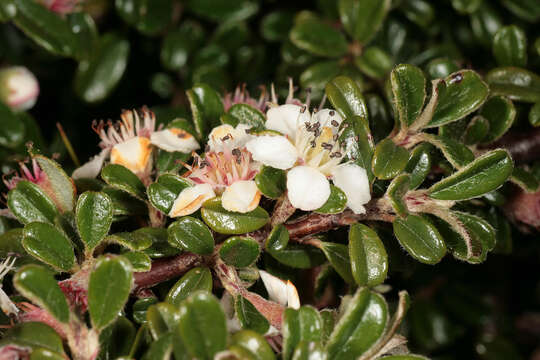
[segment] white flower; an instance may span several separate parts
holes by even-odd
[[[22,111],[27,110],[33,107],[37,99],[39,92],[39,85],[36,78],[27,68],[20,66],[15,66],[0,70],[0,100],[6,104],[12,109]]]
[[[1,282],[4,276],[8,274],[14,267],[14,264],[16,260],[15,258],[8,257],[4,262],[0,263],[0,307],[6,315],[17,315],[19,311],[15,305],[3,290],[1,286]]]
[[[115,124],[111,122],[106,123],[102,121],[93,125],[93,129],[97,132],[101,139],[100,146],[103,150],[88,162],[74,171],[72,178],[97,177],[106,159],[109,158],[111,163],[124,166],[142,178],[147,177],[151,170],[153,150],[155,146],[167,152],[177,151],[188,153],[199,148],[199,145],[192,135],[181,129],[174,128],[155,131],[156,121],[154,113],[144,106],[139,112],[135,110],[122,112],[120,121]]]
[[[247,133],[248,126],[241,124],[235,128],[230,125],[222,125],[213,129],[209,136],[208,146],[207,150],[202,158],[195,154],[193,165],[185,165],[188,171],[184,176],[191,180],[195,185],[181,191],[174,203],[172,208],[168,215],[171,217],[175,217],[188,215],[196,211],[202,206],[203,202],[217,195],[222,195],[222,206],[229,211],[244,213],[254,210],[259,204],[261,194],[253,180],[258,171],[258,165],[252,161],[251,155],[245,148],[245,143],[253,137]]]
[[[296,309],[300,308],[300,301],[297,290],[293,283],[289,280],[285,281],[274,276],[263,270],[259,270],[260,276],[269,295],[269,299],[278,303],[284,306],[287,306]]]
[[[365,169],[353,163],[340,164],[343,158],[341,146],[338,141],[340,124],[344,120],[335,110],[323,109],[311,115],[306,107],[293,104],[286,104],[268,109],[266,125],[267,129],[277,131],[285,135],[263,135],[250,140],[246,145],[247,149],[252,153],[253,159],[269,166],[285,170],[289,170],[287,176],[287,188],[289,200],[293,206],[301,210],[310,211],[320,208],[328,199],[330,195],[330,187],[329,178],[333,179],[334,184],[347,194],[347,205],[354,213],[365,213],[364,205],[371,199],[369,183]]]

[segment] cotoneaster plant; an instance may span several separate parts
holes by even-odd
[[[410,303],[406,291],[400,292],[392,314],[383,295],[390,289],[384,284],[390,267],[387,248],[398,245],[417,262],[435,265],[446,255],[473,264],[482,262],[497,245],[496,229],[502,222],[495,200],[499,188],[509,179],[532,191],[537,185],[524,169],[517,171],[507,150],[489,148],[512,124],[516,110],[509,99],[491,94],[488,86],[475,71],[462,70],[429,83],[419,68],[404,64],[393,68],[387,88],[395,113],[395,126],[389,135],[376,143],[370,131],[367,106],[357,83],[340,75],[326,85],[327,104],[314,105],[294,97],[294,86],[282,105],[274,92],[264,105],[244,93],[222,97],[208,85],[199,84],[187,91],[193,121],[179,118],[162,127],[156,127],[154,114],[147,109],[124,111],[119,122],[97,123],[94,128],[101,140],[101,152],[69,176],[55,161],[29,150],[32,165],[4,180],[9,189],[5,214],[22,224],[0,236],[1,249],[11,256],[3,262],[0,277],[15,273],[0,292],[0,305],[13,324],[0,341],[0,353],[4,358],[65,359],[141,358],[146,359],[365,359],[410,360],[426,358],[408,353],[405,337],[397,333]],[[309,281],[295,282],[294,269],[311,269]]]

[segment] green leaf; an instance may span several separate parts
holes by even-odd
[[[484,116],[478,115],[471,119],[463,135],[463,140],[466,145],[473,145],[478,143],[485,139],[490,131],[490,123]]]
[[[213,295],[206,292],[196,292],[186,299],[180,306],[180,321],[179,328],[182,339],[192,356],[201,359],[212,360],[217,352],[224,350],[227,342],[227,331],[225,315],[221,307],[219,302]]]
[[[88,191],[79,196],[77,203],[76,214],[77,228],[82,241],[84,242],[88,255],[103,240],[108,233],[113,219],[113,209],[112,200],[106,194],[98,192],[92,192]]]
[[[129,24],[134,26],[142,33],[148,35],[153,35],[162,31],[170,24],[174,13],[174,1],[170,0],[160,0],[156,1],[148,0],[116,0],[115,3],[117,11],[122,18]]]
[[[346,38],[339,30],[315,17],[297,19],[293,28],[291,29],[289,37],[293,44],[300,48],[316,55],[327,57],[340,57],[345,55],[348,50],[348,46]]]
[[[192,185],[188,179],[172,174],[164,174],[159,176],[156,182],[149,185],[148,190],[147,188],[148,197],[153,206],[167,215],[173,206],[174,202],[182,190]]]
[[[9,209],[17,219],[23,224],[27,224],[33,222],[42,222],[53,223],[55,218],[58,213],[55,205],[42,189],[37,185],[28,181],[24,180],[18,183],[15,188],[8,192],[7,203]]]
[[[394,210],[398,215],[403,217],[408,214],[408,209],[404,197],[410,188],[410,174],[402,174],[394,178],[388,187],[385,195],[388,199]]]
[[[458,169],[470,163],[474,160],[474,155],[471,150],[462,143],[451,138],[442,136],[431,135],[425,134],[425,139],[433,145],[434,145],[442,152],[444,156],[454,167]]]
[[[362,224],[355,224],[350,226],[349,235],[349,255],[351,262],[352,274],[357,285],[372,287],[383,283],[386,278],[388,267],[388,257],[384,245],[378,236],[376,232],[367,226]]]
[[[446,88],[439,95],[438,102],[432,118],[426,127],[436,127],[442,125],[461,119],[479,108],[485,101],[489,93],[489,89],[476,72],[469,70],[461,70],[452,74],[445,78]]]
[[[374,150],[373,137],[370,130],[369,123],[366,117],[354,116],[352,118],[344,120],[341,126],[343,130],[338,140],[343,150],[343,154],[346,158],[355,162],[356,164],[365,169],[370,183],[375,179],[371,168],[371,164]]]
[[[492,95],[498,95],[505,96],[512,100],[524,102],[530,102],[535,103],[540,101],[540,76],[534,73],[524,69],[516,67],[501,67],[491,70],[486,76],[486,80],[490,87]]]
[[[97,47],[90,58],[79,63],[75,77],[75,90],[79,97],[88,103],[96,103],[106,99],[117,86],[125,72],[127,65],[130,48],[130,43],[125,39],[121,38],[117,35],[109,33],[101,36]]]
[[[357,84],[350,78],[343,76],[338,76],[327,84],[325,90],[327,96],[333,106],[340,114],[344,118],[350,118],[354,116],[357,116],[368,119],[367,107],[361,91]]]
[[[220,117],[224,111],[224,106],[218,93],[208,85],[204,84],[196,84],[194,87],[186,92],[189,101],[196,130],[199,139],[204,139],[213,127],[214,128],[220,124]]]
[[[538,102],[532,106],[529,113],[528,120],[529,118],[529,123],[534,127],[539,127],[540,125],[540,102]]]
[[[361,44],[367,44],[375,34],[381,26],[386,15],[390,7],[390,1],[386,0],[365,0],[360,2],[353,0],[339,0],[338,7],[341,21],[344,27],[351,37],[352,37]]]
[[[446,246],[444,240],[435,227],[427,220],[423,217],[411,214],[404,218],[396,218],[393,224],[393,229],[396,237],[400,243],[411,256],[422,263],[431,264],[436,264],[443,258],[446,253]]]
[[[357,56],[354,60],[355,64],[361,72],[370,77],[378,79],[383,79],[391,70],[394,63],[393,59],[391,57],[387,52],[380,48],[375,46],[372,46],[365,49],[361,56]]]
[[[123,316],[120,316],[115,322],[106,328],[99,334],[100,350],[100,354],[98,355],[98,359],[116,359],[122,356],[128,356],[130,350],[136,337],[136,331],[135,327],[130,320]]]
[[[483,143],[490,143],[498,139],[507,132],[514,122],[516,115],[516,110],[512,102],[504,97],[496,96],[490,98],[479,111],[479,114],[489,121],[489,132],[482,140]]]
[[[195,267],[182,276],[169,291],[165,300],[165,301],[178,307],[182,301],[196,291],[201,290],[211,292],[213,284],[211,272],[207,267]]]
[[[346,206],[347,202],[347,197],[345,193],[341,189],[331,184],[330,187],[331,192],[329,197],[327,201],[318,209],[314,211],[322,214],[335,214],[343,212]]]
[[[136,251],[126,252],[122,253],[122,256],[130,262],[133,271],[138,272],[148,272],[151,268],[151,258],[146,254],[142,252]]]
[[[400,122],[402,128],[408,128],[417,119],[421,112],[426,98],[426,80],[422,70],[412,65],[406,64],[400,64],[393,69],[390,76],[395,105],[399,116]]]
[[[293,354],[299,343],[313,341],[320,342],[322,338],[323,326],[323,321],[318,311],[314,308],[310,306],[303,306],[297,310],[290,308],[285,309],[283,316],[283,327],[282,331],[283,335],[283,360],[289,360],[293,358]]]
[[[15,228],[6,231],[0,235],[0,258],[4,259],[10,256],[13,256],[17,258],[16,264],[20,266],[30,263],[35,263],[40,261],[38,260],[28,254],[22,245],[23,233],[23,228]]]
[[[72,33],[75,35],[77,48],[74,55],[79,59],[88,59],[96,47],[99,38],[98,29],[91,15],[85,12],[76,12],[67,14],[67,19],[70,25]]]
[[[397,355],[385,356],[379,359],[382,360],[429,360],[429,358],[424,357],[424,356],[412,354],[409,354],[405,355]]]
[[[540,17],[540,7],[538,3],[534,0],[503,0],[502,4],[514,14],[522,19],[532,23],[537,22]]]
[[[171,245],[180,249],[202,255],[208,255],[212,253],[214,248],[214,241],[213,236],[210,230],[201,220],[192,217],[186,216],[172,223],[168,228],[168,240]]]
[[[280,263],[293,268],[308,269],[320,265],[325,262],[325,255],[317,248],[311,246],[298,244],[289,244],[287,247],[281,250],[271,250],[267,252]]]
[[[66,20],[44,7],[43,5],[31,0],[21,0],[16,2],[17,11],[16,15],[13,19],[14,23],[29,37],[40,46],[51,53],[67,57],[74,56],[77,48],[76,38],[72,32],[69,24]]]
[[[330,263],[339,275],[348,283],[354,283],[354,279],[351,270],[351,262],[350,262],[348,249],[346,245],[336,243],[319,241],[316,246],[321,249]]]
[[[240,0],[233,3],[227,0],[188,0],[186,3],[188,9],[200,16],[216,22],[232,22],[244,20],[257,13],[259,7],[256,1],[244,0]]]
[[[149,328],[153,338],[156,340],[168,334],[169,333],[177,330],[180,320],[180,316],[178,307],[171,304],[162,302],[163,303],[158,303],[149,307],[147,311],[147,319]]]
[[[282,170],[263,165],[261,169],[254,179],[258,188],[262,194],[269,198],[273,199],[277,199],[283,194],[286,189],[286,172]]]
[[[25,139],[25,125],[17,116],[7,105],[0,101],[0,117],[2,120],[2,125],[0,128],[0,145],[10,148],[14,148],[21,144]]]
[[[219,257],[228,265],[240,268],[247,267],[254,263],[259,256],[260,250],[258,242],[254,238],[248,237],[235,236],[229,238],[223,242],[219,250]]]
[[[538,189],[539,185],[539,181],[536,176],[532,173],[522,168],[516,167],[513,171],[510,180],[514,183],[521,187],[525,191],[531,193],[535,193]]]
[[[268,236],[265,242],[265,249],[269,252],[278,251],[282,250],[286,248],[289,241],[289,234],[287,228],[283,224],[279,224],[274,226]]]
[[[65,235],[52,225],[47,223],[34,222],[24,226],[22,245],[29,254],[58,270],[66,272],[73,270],[76,264],[74,251],[72,243]]]
[[[426,72],[432,80],[433,79],[445,78],[449,75],[459,70],[459,68],[455,61],[448,58],[437,58],[430,61],[426,66]]]
[[[221,204],[221,198],[214,198],[205,202],[201,209],[201,215],[205,223],[213,230],[222,234],[242,234],[256,230],[264,226],[269,220],[269,215],[263,208],[259,207],[250,212],[244,213],[231,212],[223,208]]]
[[[251,330],[244,330],[236,333],[231,338],[231,348],[235,354],[241,349],[243,354],[239,356],[239,359],[252,359],[245,356],[252,356],[253,360],[275,360],[276,357],[272,349],[263,336]]]
[[[385,139],[376,145],[372,162],[372,169],[375,176],[380,179],[390,179],[398,175],[406,167],[409,157],[408,151],[404,148],[395,144],[391,139]]]
[[[496,189],[504,183],[512,173],[513,167],[513,162],[509,154],[506,150],[498,149],[489,152],[478,158],[465,167],[435,184],[428,189],[429,196],[435,199],[444,200],[464,200],[477,197]]]
[[[65,297],[56,280],[51,272],[43,267],[36,265],[26,265],[17,272],[14,278],[14,287],[24,296],[40,307],[44,309],[57,320],[62,323],[68,323],[70,316],[69,308]]]
[[[139,199],[144,200],[146,197],[146,188],[139,178],[132,172],[124,166],[116,164],[109,164],[102,169],[101,176],[106,183],[115,188],[122,190]]]
[[[133,277],[131,264],[125,259],[120,256],[113,257],[109,256],[105,256],[98,259],[93,270],[90,275],[88,289],[88,308],[93,327],[99,329],[103,329],[115,320],[119,313],[124,307],[129,295],[133,281]]]
[[[76,199],[76,189],[73,180],[69,177],[58,163],[50,159],[40,155],[33,155],[32,158],[36,160],[39,166],[46,176],[46,181],[42,185],[61,212],[70,211],[74,210]]]
[[[179,249],[171,246],[168,241],[168,233],[167,229],[163,228],[145,228],[137,230],[133,234],[140,236],[144,236],[149,238],[152,242],[151,246],[143,250],[146,254],[153,258],[159,258],[172,256],[176,255],[181,252]]]
[[[308,67],[304,70],[300,76],[300,84],[301,88],[305,89],[310,88],[313,93],[318,94],[323,91],[327,83],[340,74],[341,68],[339,61],[335,60],[327,60],[325,61],[318,62]]]
[[[430,153],[431,147],[428,143],[422,143],[414,148],[411,153],[407,164],[405,168],[405,171],[410,174],[410,182],[409,186],[411,190],[415,189],[422,184],[428,175],[431,170],[431,157]]]
[[[471,14],[475,12],[479,8],[482,3],[483,0],[452,0],[452,6],[459,12],[465,14]]]
[[[516,25],[510,25],[500,28],[497,32],[493,40],[493,54],[499,66],[512,66],[525,67],[527,62],[527,40],[524,31]]]
[[[43,348],[63,355],[64,351],[61,338],[55,330],[42,322],[22,322],[14,325],[3,334],[3,337],[0,341],[0,347],[7,344],[13,343],[22,346],[26,346],[34,349]]]
[[[250,301],[243,297],[244,296],[239,295],[234,298],[234,308],[239,321],[243,329],[252,330],[260,334],[264,335],[268,330],[270,326],[269,322],[255,307]]]
[[[157,303],[158,299],[154,297],[145,297],[147,298],[142,298],[135,301],[132,307],[133,318],[136,323],[142,324],[147,322],[147,312],[149,307]]]
[[[228,109],[228,114],[235,117],[239,123],[249,125],[253,128],[263,128],[266,120],[265,115],[259,110],[249,105],[245,104],[235,104]]]
[[[366,351],[382,336],[387,324],[388,318],[388,308],[386,303],[381,295],[374,293],[365,288],[360,288],[349,302],[339,321],[336,325],[329,339],[326,347],[328,354],[328,358],[337,360],[352,359],[356,358]]]
[[[144,354],[141,360],[170,360],[173,350],[173,334],[167,334],[151,343],[148,349]]]
[[[483,0],[479,9],[470,15],[470,27],[477,43],[488,49],[491,48],[493,39],[496,33],[503,25],[503,20],[497,10],[496,10],[489,4],[491,3]]]
[[[128,193],[124,191],[111,186],[107,186],[103,187],[102,192],[109,196],[112,201],[113,205],[113,215],[118,216],[126,215],[130,216],[137,215],[147,215],[148,211],[148,207],[146,203],[139,199],[132,196]]]
[[[270,42],[279,41],[281,42],[286,40],[288,35],[289,31],[293,24],[293,13],[289,11],[285,10],[278,10],[269,13],[265,15],[261,21],[260,28],[262,37],[266,40]]]

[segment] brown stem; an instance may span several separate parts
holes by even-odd
[[[518,164],[528,163],[535,160],[540,159],[540,128],[529,129],[527,132],[512,132],[508,133],[494,143],[490,144],[486,147],[487,149],[504,148],[509,151],[514,161]]]
[[[178,277],[197,265],[201,263],[203,259],[202,256],[195,254],[186,252],[176,256],[157,260],[153,262],[150,270],[146,272],[139,272],[134,274],[135,280],[135,285],[134,292],[138,291],[142,289],[149,288],[165,281]]]

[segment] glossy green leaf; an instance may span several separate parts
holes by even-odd
[[[417,215],[409,215],[405,218],[396,218],[393,224],[394,233],[399,242],[412,257],[421,262],[428,264],[436,264],[443,258],[446,253],[446,246],[443,238],[435,227],[426,219]]]
[[[180,249],[203,255],[207,255],[212,253],[214,248],[214,241],[213,236],[210,230],[201,220],[192,217],[186,216],[172,223],[168,228],[168,240],[171,245]]]
[[[493,40],[493,54],[499,66],[512,66],[525,67],[527,62],[527,40],[524,31],[516,25],[510,25],[500,28],[497,32]]]
[[[165,29],[169,25],[172,20],[174,12],[174,1],[170,0],[160,0],[156,1],[148,0],[116,0],[115,3],[117,11],[122,18],[128,23],[136,27],[138,31],[148,35],[153,35]]]
[[[14,286],[22,295],[29,299],[34,303],[44,309],[49,313],[57,320],[62,323],[68,323],[70,315],[69,308],[65,297],[52,273],[48,270],[38,265],[27,265],[18,271],[14,278]]]
[[[354,116],[358,116],[363,118],[367,118],[367,107],[361,91],[357,84],[350,78],[343,76],[338,76],[327,84],[325,90],[327,96],[332,105],[340,114],[344,118],[350,118]]]
[[[139,199],[134,197],[128,193],[124,191],[114,187],[108,185],[102,188],[102,192],[109,196],[112,201],[113,205],[113,214],[116,216],[129,215],[127,216],[140,215],[146,215],[148,212],[148,208],[147,204],[143,201]]]
[[[56,353],[64,354],[64,351],[61,338],[55,330],[42,322],[23,322],[14,325],[5,332],[2,339],[0,342],[0,347],[8,343],[13,343],[22,346],[26,346],[35,349],[41,348],[43,349],[47,349]]]
[[[255,177],[255,181],[257,186],[261,193],[267,197],[272,199],[276,199],[280,197],[284,192],[286,188],[286,172],[283,170],[277,169],[267,166],[262,166],[260,171]]]
[[[76,39],[70,28],[69,22],[40,4],[31,0],[21,0],[16,2],[17,11],[13,21],[24,33],[40,46],[52,53],[67,57],[74,56],[77,48]]]
[[[372,292],[365,288],[360,288],[349,302],[342,315],[339,321],[336,325],[329,339],[326,347],[329,359],[343,360],[356,358],[367,350],[382,336],[387,324],[388,318],[388,308],[386,303],[381,295]]]
[[[295,351],[299,343],[303,341],[308,342],[313,341],[320,342],[322,338],[323,321],[318,311],[314,308],[310,306],[303,306],[298,310],[290,308],[285,309],[283,316],[283,327],[282,331],[283,335],[283,359],[286,360],[292,359]]]
[[[233,3],[227,0],[188,0],[186,4],[189,10],[200,16],[216,22],[231,22],[243,20],[257,13],[259,7],[257,2],[249,0],[240,0]]]
[[[23,233],[23,228],[15,228],[6,231],[0,235],[0,258],[4,259],[10,256],[13,256],[17,258],[16,264],[20,266],[30,263],[35,263],[40,261],[38,260],[28,254],[22,245]]]
[[[128,41],[114,34],[105,34],[100,39],[97,48],[88,60],[82,60],[79,64],[75,78],[75,89],[80,98],[89,103],[95,103],[103,100],[109,96],[119,83],[126,69],[130,49],[130,45]]]
[[[347,198],[344,192],[340,189],[334,185],[330,185],[331,192],[329,197],[325,204],[318,209],[315,210],[315,212],[323,214],[334,214],[341,213],[346,207],[347,202]]]
[[[130,293],[133,280],[132,268],[130,262],[120,256],[114,257],[109,256],[107,257],[100,257],[97,261],[90,275],[88,289],[88,309],[93,327],[98,329],[102,329],[112,323],[124,307]]]
[[[498,139],[507,132],[514,122],[516,115],[516,110],[512,102],[504,97],[496,96],[490,98],[479,111],[480,115],[489,121],[489,132],[482,140],[483,143],[489,143]]]
[[[299,244],[288,244],[286,248],[279,250],[271,250],[267,252],[280,263],[293,268],[308,269],[320,265],[325,262],[325,255],[317,248],[311,246]]]
[[[512,100],[524,102],[530,102],[535,103],[540,101],[540,76],[534,73],[524,69],[516,67],[501,67],[491,70],[486,76],[486,80],[490,87],[492,95],[498,95],[505,96]]]
[[[424,143],[417,146],[412,150],[407,164],[405,168],[405,171],[410,174],[410,183],[409,185],[410,189],[415,189],[422,184],[428,175],[431,170],[431,166],[432,162],[430,153],[431,145]]]
[[[149,307],[147,311],[147,319],[150,332],[152,336],[156,340],[169,333],[176,330],[179,324],[180,316],[178,307],[168,303],[161,302]]]
[[[370,183],[373,181],[374,177],[371,167],[371,165],[374,149],[373,139],[367,118],[358,116],[353,116],[352,118],[344,120],[342,124],[342,132],[338,140],[339,140],[343,151],[343,155],[348,159],[354,161],[356,164],[365,169]]]
[[[289,31],[293,24],[293,13],[289,11],[285,10],[278,10],[269,13],[265,15],[261,21],[260,30],[261,30],[261,34],[265,40],[270,41],[282,41],[286,40],[288,35]]]
[[[86,192],[81,194],[77,202],[76,214],[77,228],[82,241],[84,242],[87,252],[91,252],[105,237],[108,233],[113,219],[113,207],[112,200],[106,194],[98,192]]]
[[[92,52],[95,48],[99,39],[99,36],[96,24],[89,13],[81,12],[75,12],[67,15],[67,19],[70,25],[72,33],[75,35],[77,48],[74,55],[79,59],[88,59],[92,54]]]
[[[50,159],[40,155],[33,155],[32,158],[35,159],[41,169],[45,174],[43,182],[43,187],[48,190],[47,192],[53,201],[61,212],[70,211],[74,210],[76,201],[76,189],[73,180],[69,177],[58,163]]]
[[[378,79],[383,79],[391,70],[394,63],[392,58],[387,52],[380,48],[375,46],[367,47],[364,52],[354,60],[355,64],[361,72],[370,77]]]
[[[228,265],[241,268],[249,266],[255,262],[259,256],[260,249],[257,241],[250,237],[233,236],[223,242],[219,250],[219,256]]]
[[[253,128],[264,128],[264,126],[266,119],[263,113],[259,110],[249,105],[245,104],[235,104],[228,109],[228,114],[235,117],[241,124],[245,124],[249,125]]]
[[[346,54],[348,50],[348,45],[345,36],[339,30],[315,17],[310,17],[297,20],[289,35],[291,41],[299,48],[307,51],[316,55],[327,57],[340,57]]]
[[[158,299],[154,297],[148,297],[146,298],[142,298],[135,301],[132,308],[133,316],[134,321],[139,324],[147,323],[147,312],[150,306],[156,304],[158,301]]]
[[[503,0],[502,3],[504,6],[517,16],[529,22],[536,22],[540,17],[540,5],[534,0]]]
[[[42,222],[53,223],[58,212],[55,205],[42,189],[37,185],[28,181],[23,180],[18,183],[15,188],[8,192],[7,203],[9,209],[13,214],[22,224],[26,224],[37,221]]]
[[[136,175],[124,166],[115,164],[109,164],[102,169],[101,176],[106,183],[113,187],[117,188],[130,194],[131,195],[144,200],[146,197],[146,190],[144,185]]]
[[[375,176],[380,179],[390,179],[398,175],[406,167],[409,157],[408,151],[404,148],[395,144],[391,139],[385,139],[376,145],[372,162],[372,169]]]
[[[419,26],[423,28],[428,29],[432,23],[435,17],[435,11],[434,7],[431,2],[424,0],[410,0],[405,3],[400,7],[406,17],[411,21]]]
[[[385,195],[388,199],[394,210],[398,215],[403,217],[408,214],[408,209],[404,198],[407,192],[410,188],[410,183],[411,179],[409,174],[401,174],[392,180],[392,181],[388,187]]]
[[[136,331],[135,327],[130,320],[123,316],[120,316],[116,321],[106,328],[99,334],[100,348],[100,354],[97,358],[117,358],[123,356],[128,356],[130,350],[136,336]]]
[[[0,145],[5,147],[12,148],[16,147],[21,144],[24,140],[25,134],[25,125],[17,116],[7,105],[0,101],[0,116],[2,119],[2,127],[0,127]]]
[[[265,249],[269,252],[282,250],[286,248],[289,241],[289,234],[287,228],[283,224],[279,224],[274,226],[268,236],[265,242]]]
[[[218,93],[208,85],[204,84],[196,84],[195,86],[186,92],[189,101],[196,130],[199,139],[204,139],[211,129],[219,125],[220,123],[219,117],[223,114],[224,110],[223,104]]]
[[[300,83],[301,87],[305,89],[310,88],[313,93],[318,94],[324,91],[326,84],[340,74],[341,68],[339,61],[333,60],[324,61],[318,62],[308,67],[304,70],[300,76]]]
[[[212,288],[212,276],[210,271],[208,268],[196,267],[187,272],[168,292],[166,299],[167,302],[177,306],[179,306],[181,302],[194,292],[200,290],[211,292]]]
[[[459,70],[459,68],[455,61],[448,58],[437,58],[430,61],[426,66],[426,72],[432,80],[433,79],[445,78],[449,75]]]
[[[249,330],[244,330],[234,334],[231,338],[231,346],[237,349],[240,348],[246,352],[255,360],[275,360],[276,357],[272,349],[263,336],[253,331]],[[246,357],[240,356],[241,359],[246,359]]]
[[[537,102],[536,104],[531,107],[528,118],[529,119],[529,123],[534,127],[539,127],[540,125],[540,102]]]
[[[122,252],[122,256],[130,262],[133,271],[138,272],[148,272],[151,268],[151,258],[146,254],[142,252],[138,251],[132,251],[123,253]]]
[[[326,359],[327,355],[323,345],[319,342],[307,342],[303,341],[298,344],[294,352],[292,359],[295,360],[305,360]]]
[[[495,35],[499,28],[503,27],[503,20],[501,17],[499,12],[487,1],[483,1],[479,8],[479,9],[470,15],[470,27],[477,43],[487,49],[491,49],[492,42]]]
[[[193,185],[188,180],[179,176],[172,174],[164,174],[159,176],[156,182],[149,185],[148,190],[147,188],[148,197],[152,205],[167,215],[173,206],[174,202],[182,190]]]
[[[23,231],[23,236],[22,245],[28,253],[43,262],[50,265],[57,270],[67,272],[72,270],[76,264],[74,251],[72,243],[65,235],[52,225],[47,223],[34,222],[26,225]]]
[[[474,160],[474,155],[471,150],[462,143],[458,141],[448,137],[440,136],[435,135],[431,136],[426,135],[426,140],[437,147],[441,151],[444,156],[454,167],[458,169],[470,163]]]
[[[483,0],[452,0],[452,6],[459,12],[466,14],[470,14],[475,12],[480,6]]]
[[[168,234],[167,229],[163,228],[145,228],[136,230],[137,236],[142,236],[147,237],[151,240],[152,244],[151,246],[143,250],[146,254],[153,258],[159,258],[172,256],[176,255],[182,251],[177,248],[170,245],[168,241]]]
[[[218,300],[212,295],[206,292],[196,292],[186,299],[180,306],[180,321],[179,328],[182,339],[192,356],[202,359],[212,360],[217,352],[224,350],[227,342],[227,331],[225,315]]]
[[[538,189],[539,185],[539,181],[537,177],[532,173],[522,168],[516,167],[513,171],[510,180],[514,183],[521,187],[525,191],[531,193],[535,193]]]
[[[234,298],[234,306],[235,312],[242,327],[244,329],[252,330],[260,334],[264,335],[268,330],[270,326],[269,322],[255,307],[250,301],[240,295]]]
[[[201,209],[201,215],[205,223],[213,230],[222,234],[242,234],[256,230],[264,226],[269,220],[269,215],[263,208],[259,207],[250,212],[244,213],[231,212],[222,207],[220,198],[216,198],[206,201]]]
[[[351,265],[353,278],[358,285],[371,287],[383,283],[386,277],[388,269],[388,257],[384,245],[378,236],[376,232],[367,226],[362,224],[355,224],[350,227],[349,234],[349,254]]]
[[[422,70],[412,65],[406,64],[400,64],[393,69],[390,76],[395,105],[399,116],[401,127],[406,128],[412,124],[421,113],[426,97],[426,80]]]
[[[330,263],[339,275],[348,283],[353,283],[354,279],[351,270],[351,264],[348,249],[346,245],[336,243],[319,241],[316,246],[321,249]]]
[[[142,358],[142,360],[170,360],[173,350],[173,334],[166,334],[160,338],[153,342],[152,342]]]
[[[354,0],[339,0],[338,3],[339,15],[345,29],[355,40],[362,44],[367,44],[381,26],[388,10],[390,7],[390,1],[386,0],[368,0],[359,2]]]
[[[485,139],[490,131],[490,122],[484,117],[479,115],[472,118],[469,123],[463,135],[463,140],[466,145],[471,145],[476,144],[480,142]]]
[[[483,104],[487,97],[489,92],[488,86],[482,80],[478,74],[470,70],[461,70],[452,74],[445,78],[446,87],[439,95],[439,99],[432,118],[426,127],[434,127],[449,123],[461,119],[476,110]]]
[[[497,149],[489,152],[483,155],[450,176],[443,179],[429,188],[428,192],[430,197],[441,200],[465,200],[477,197],[496,189],[504,183],[511,174],[513,169],[513,162],[510,156],[506,150]]]

